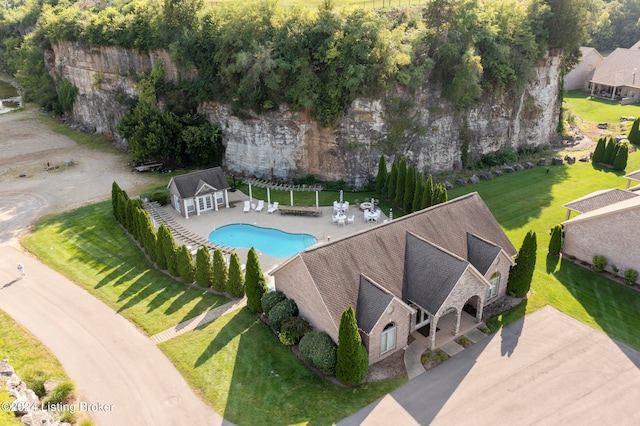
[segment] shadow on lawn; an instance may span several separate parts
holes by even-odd
[[[588,314],[608,336],[640,351],[640,337],[636,334],[640,325],[640,319],[637,314],[640,309],[640,293],[633,290],[617,282],[611,280],[602,275],[575,264],[571,260],[561,259],[559,268],[553,274],[557,279],[581,305]]]

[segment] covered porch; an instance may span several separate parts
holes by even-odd
[[[440,318],[437,323],[433,349],[437,349],[448,343],[453,341],[461,336],[466,334],[482,325],[482,323],[477,322],[476,318],[467,312],[463,310],[460,316],[460,323],[457,336],[455,332],[457,317],[456,311],[453,311]],[[428,347],[430,326],[428,323],[427,325],[413,331],[411,335],[414,339],[423,341]]]

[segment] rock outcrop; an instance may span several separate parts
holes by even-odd
[[[481,104],[465,112],[457,112],[451,103],[440,98],[439,86],[427,80],[414,94],[398,90],[387,93],[383,99],[355,99],[338,125],[331,129],[322,126],[305,111],[293,111],[285,105],[260,114],[245,110],[240,117],[230,105],[218,102],[203,102],[198,109],[212,122],[221,125],[226,152],[224,161],[227,169],[248,176],[286,180],[310,174],[324,180],[342,179],[358,187],[374,180],[380,155],[385,154],[387,158],[404,157],[421,172],[433,173],[460,167],[464,150],[468,158],[474,159],[499,149],[548,144],[554,140],[560,105],[558,99],[561,57],[550,53],[536,67],[532,77],[518,97],[508,93],[486,97]],[[73,43],[55,44],[47,58],[52,74],[69,79],[80,90],[73,109],[73,118],[98,132],[115,133],[117,123],[127,109],[121,98],[135,96],[134,76],[138,73],[151,70],[156,61],[163,61],[166,79],[178,80],[196,78],[195,72],[182,71],[170,61],[168,53],[161,51],[142,53],[113,47],[88,47]],[[460,142],[462,133],[468,135],[466,145]]]

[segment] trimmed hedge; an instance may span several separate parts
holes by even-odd
[[[637,281],[638,277],[638,273],[636,270],[632,269],[628,269],[624,271],[623,280],[624,278],[624,283],[628,285],[632,285]]]
[[[327,333],[319,331],[312,331],[303,336],[300,341],[299,346],[300,352],[304,360],[319,370],[326,375],[334,375],[337,358],[337,346]]]
[[[262,309],[265,314],[268,314],[271,309],[277,304],[282,301],[286,299],[286,296],[280,291],[273,291],[265,293],[262,297],[261,300]]]
[[[297,305],[294,300],[290,299],[285,299],[278,303],[268,312],[267,317],[272,327],[279,331],[281,330],[282,321],[286,318],[298,315],[298,309]]]
[[[285,318],[281,323],[281,331],[279,335],[279,340],[286,346],[291,346],[299,343],[300,339],[307,333],[312,331],[313,327],[303,318],[295,316]]]
[[[607,265],[607,260],[605,256],[597,255],[595,256],[594,256],[592,260],[593,268],[595,272],[603,272],[605,269]]]

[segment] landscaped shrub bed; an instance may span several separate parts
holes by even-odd
[[[285,299],[278,303],[268,312],[267,317],[272,327],[278,331],[280,331],[282,322],[285,318],[298,315],[298,309],[297,305],[294,300],[290,299]]]
[[[335,375],[335,370],[337,359],[337,346],[327,333],[319,331],[312,331],[303,336],[299,344],[299,350],[304,360],[324,374],[327,375]]]

